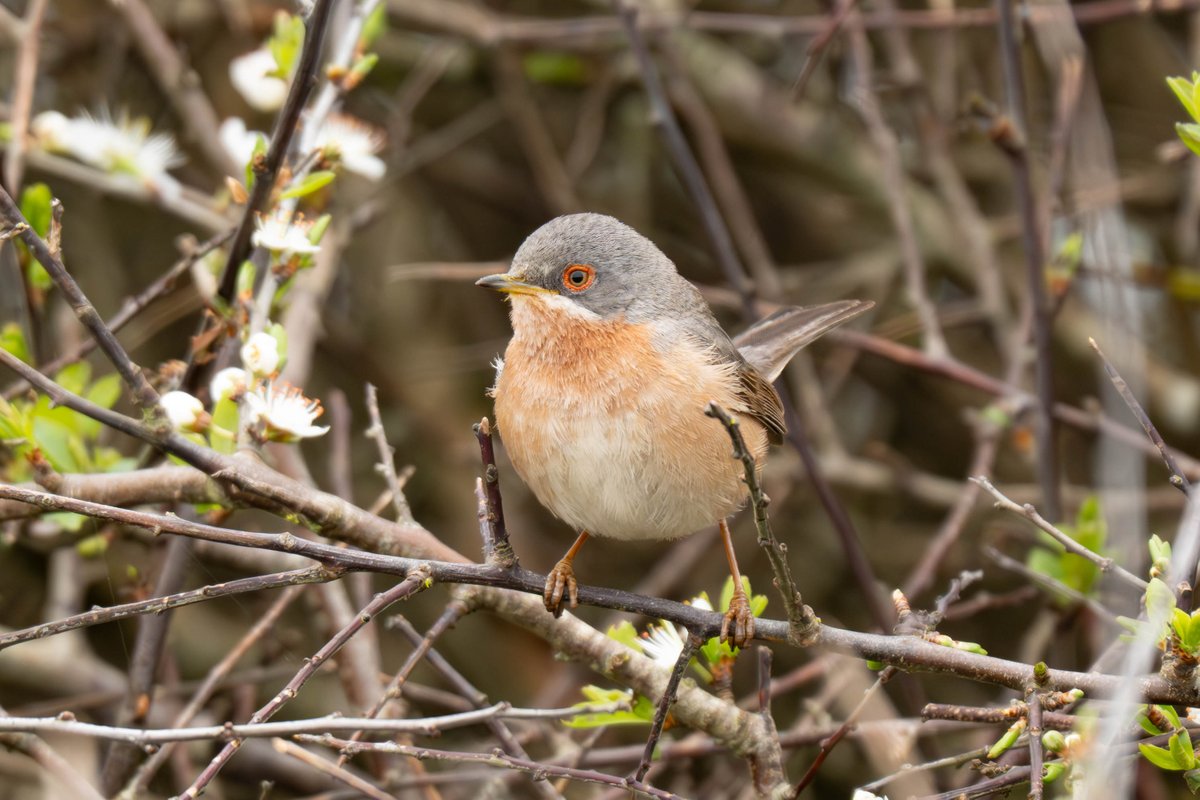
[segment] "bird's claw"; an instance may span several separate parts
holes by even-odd
[[[740,589],[733,594],[728,611],[724,614],[720,635],[720,640],[729,642],[732,646],[740,649],[746,647],[753,639],[755,635],[755,618],[751,610],[748,598],[745,592]]]
[[[568,599],[570,608],[578,607],[578,586],[571,561],[567,559],[559,561],[547,576],[543,595],[544,607],[557,618],[561,616],[563,610],[563,600]]]

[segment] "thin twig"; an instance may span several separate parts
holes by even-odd
[[[642,82],[652,109],[654,123],[660,130],[675,167],[697,206],[701,218],[726,279],[741,298],[744,312],[748,318],[756,317],[753,289],[743,270],[734,248],[732,238],[695,156],[692,152],[669,102],[665,89],[637,20],[639,11],[626,0],[614,0],[617,10],[635,57]]]
[[[328,760],[320,757],[298,745],[281,738],[274,738],[271,743],[276,751],[287,755],[345,785],[371,800],[396,800],[396,798],[371,782]]]
[[[389,620],[389,626],[398,628],[414,647],[424,652],[426,661],[463,697],[476,709],[485,708],[489,702],[487,696],[474,685],[431,645],[434,638],[440,636],[445,627],[438,628],[445,619],[456,621],[466,614],[470,609],[466,603],[456,599],[447,608],[437,622],[424,637],[399,613]],[[517,758],[528,759],[529,755],[519,740],[502,720],[496,717],[484,723],[498,740],[504,752]],[[546,798],[562,800],[559,790],[549,783],[538,782],[534,784],[534,791]]]
[[[335,568],[316,566],[282,573],[244,578],[221,583],[207,585],[202,588],[125,604],[95,609],[58,620],[0,634],[0,650],[22,642],[44,638],[68,631],[116,621],[140,615],[157,614],[179,607],[222,597],[280,587],[323,582],[336,579],[341,573]]]
[[[26,9],[23,24],[24,31],[16,57],[12,89],[12,100],[9,113],[10,137],[4,159],[5,188],[11,195],[19,195],[24,171],[24,157],[28,143],[28,131],[36,82],[42,23],[48,6],[48,0],[31,0]]]
[[[379,457],[376,470],[383,475],[391,496],[391,501],[399,522],[410,523],[414,519],[410,508],[399,482],[394,463],[394,449],[388,443],[382,421],[378,400],[378,391],[372,383],[366,383],[366,405],[372,425],[364,433],[375,442]]]
[[[458,752],[403,745],[392,742],[364,743],[341,740],[331,736],[299,736],[300,740],[336,748],[351,754],[362,752],[377,752],[394,753],[421,759],[468,763],[479,763],[528,773],[540,778],[561,777],[576,781],[619,787],[650,797],[666,800],[683,800],[678,795],[632,780],[585,769],[563,767],[515,757],[496,751],[485,753]]]
[[[1038,399],[1037,464],[1046,514],[1052,521],[1061,519],[1062,510],[1059,479],[1059,460],[1054,413],[1053,325],[1046,293],[1045,264],[1043,240],[1028,158],[1025,115],[1026,96],[1012,0],[995,0],[1007,101],[1007,134],[1001,148],[1010,158],[1022,226],[1022,240],[1025,253],[1029,312],[1032,316],[1035,353],[1035,381]]]
[[[895,667],[888,667],[881,672],[876,680],[866,692],[838,729],[830,736],[821,742],[820,750],[813,762],[802,778],[797,784],[791,796],[793,800],[801,795],[803,791],[815,778],[821,766],[832,750],[855,726],[858,718],[871,700],[884,684],[890,681],[897,671]]]
[[[1169,482],[1186,495],[1190,494],[1191,484],[1178,465],[1162,437],[1142,406],[1114,366],[1105,355],[1095,340],[1089,337],[1089,344],[1099,357],[1111,382],[1160,454],[1170,474]]]
[[[700,637],[689,633],[677,658],[663,693],[657,704],[650,732],[640,762],[632,774],[632,782],[639,783],[644,779],[653,759],[654,752],[664,728],[670,708],[674,701],[684,672],[695,653],[704,641]]]
[[[733,446],[733,458],[741,462],[743,469],[743,478],[748,488],[758,537],[758,543],[765,553],[774,573],[776,586],[781,593],[790,626],[790,636],[794,644],[805,644],[810,642],[818,627],[819,621],[811,609],[804,604],[786,561],[786,547],[775,538],[766,509],[768,500],[759,483],[756,462],[746,446],[737,420],[717,404],[710,402],[706,408],[705,414],[721,421],[731,439]]]
[[[505,568],[519,566],[519,561],[510,543],[504,517],[499,478],[490,423],[487,417],[483,417],[473,428],[480,450],[483,466],[484,510],[486,514],[487,529],[490,533],[490,540],[485,539],[485,561]]]
[[[351,637],[374,617],[393,604],[422,590],[432,581],[428,567],[419,566],[402,581],[387,591],[377,595],[348,626],[342,629],[310,658],[281,692],[252,715],[250,724],[262,723],[269,719],[284,705],[297,694],[299,690],[324,662],[335,654]],[[195,800],[240,747],[241,739],[235,738],[228,742],[180,796],[186,800]]]
[[[1037,527],[1048,534],[1069,552],[1082,557],[1096,565],[1102,572],[1111,573],[1142,593],[1147,589],[1147,582],[1126,570],[1110,558],[1102,556],[1086,547],[1055,526],[1040,514],[1032,504],[1019,505],[998,490],[986,477],[980,476],[971,479],[996,499],[996,507],[1024,516]]]

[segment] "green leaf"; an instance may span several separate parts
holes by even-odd
[[[286,331],[280,323],[274,323],[265,330],[276,340],[279,358],[279,364],[276,370],[281,372],[287,360],[287,353],[288,339]]]
[[[1167,83],[1190,116],[1195,120],[1200,122],[1200,117],[1197,112],[1198,111],[1195,98],[1195,86],[1185,78],[1181,77],[1171,77],[1167,79]]]
[[[1172,706],[1166,705],[1159,705],[1158,708],[1167,718],[1171,724],[1173,730],[1177,730],[1183,727],[1177,711]]]
[[[1194,795],[1200,792],[1200,770],[1194,769],[1184,773],[1184,777],[1185,783],[1190,792]]]
[[[56,374],[54,379],[61,387],[74,394],[82,394],[91,376],[91,365],[85,361],[80,361],[65,367]]]
[[[31,363],[30,355],[24,333],[20,325],[14,321],[0,327],[0,348],[26,363]]]
[[[1178,765],[1171,751],[1154,745],[1139,743],[1139,750],[1144,757],[1154,765],[1162,769],[1172,771],[1177,771],[1185,769]]]
[[[1140,727],[1150,735],[1158,735],[1167,731],[1160,730],[1151,720],[1147,712],[1149,706],[1142,706],[1142,710],[1135,716],[1135,720]]]
[[[328,185],[335,179],[336,175],[332,170],[313,171],[303,178],[300,183],[287,190],[280,195],[281,199],[291,199],[304,197],[315,192]]]
[[[1151,578],[1145,596],[1146,611],[1150,623],[1156,631],[1163,631],[1166,624],[1176,606],[1176,599],[1173,593],[1166,583],[1157,578]]]
[[[237,437],[239,430],[239,417],[238,404],[227,396],[216,403],[212,412],[212,425],[209,432],[209,441],[212,448],[221,454],[231,454],[236,451]],[[228,433],[228,435],[221,433],[218,428]]]
[[[256,267],[252,261],[246,260],[240,266],[237,274],[236,283],[236,292],[238,297],[249,297],[253,295],[254,286],[256,278]]]
[[[1052,783],[1060,777],[1065,770],[1065,764],[1061,761],[1055,761],[1044,764],[1043,769],[1043,782],[1046,784]]]
[[[36,416],[33,423],[34,444],[41,449],[53,468],[60,472],[83,472],[82,465],[76,460],[75,451],[71,444],[71,439],[77,436],[69,427],[54,419],[43,416]]]
[[[90,519],[85,516],[70,512],[52,512],[43,516],[43,519],[53,524],[57,525],[65,531],[72,533],[79,533]]]
[[[639,653],[643,651],[640,641],[639,635],[635,627],[628,620],[624,620],[616,625],[610,626],[605,634],[611,639],[627,646]]]
[[[114,372],[97,379],[87,391],[85,397],[93,403],[106,409],[110,409],[115,405],[121,394],[122,383],[119,375]]]
[[[255,145],[253,149],[250,157],[245,166],[245,183],[247,190],[253,189],[255,181],[255,174],[254,165],[260,156],[265,156],[268,150],[268,143],[266,137],[259,133],[256,139]]]
[[[109,542],[108,537],[98,534],[80,540],[76,544],[76,549],[80,556],[86,559],[94,559],[102,557],[107,550]]]
[[[1169,739],[1169,749],[1176,762],[1184,769],[1192,769],[1196,767],[1197,758],[1191,744],[1190,736],[1186,731],[1180,730]]]
[[[291,75],[305,38],[305,28],[303,19],[280,11],[275,15],[273,35],[266,44],[276,63],[277,69],[273,74],[283,80],[288,80]]]
[[[332,218],[330,214],[323,214],[315,220],[309,231],[308,236],[309,241],[313,244],[319,244],[328,228]]]
[[[367,50],[387,29],[387,19],[386,4],[379,2],[364,21],[358,45],[360,50]]]
[[[49,187],[45,184],[38,182],[30,185],[22,192],[20,202],[20,210],[32,229],[38,236],[43,238],[48,234],[52,219],[52,206],[53,196]]]
[[[1193,153],[1200,155],[1200,126],[1195,123],[1176,123],[1175,128],[1178,136]]]

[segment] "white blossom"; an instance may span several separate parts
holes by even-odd
[[[714,611],[714,609],[707,595],[708,594],[701,594],[691,599],[688,604],[695,608],[706,611]]]
[[[31,127],[41,147],[50,151],[64,153],[109,173],[130,175],[163,188],[175,189],[179,186],[168,174],[168,170],[183,163],[183,158],[171,134],[151,131],[151,122],[143,117],[132,118],[124,111],[115,120],[106,109],[95,115],[84,112],[76,117],[67,117],[56,111],[43,112],[33,119]]]
[[[250,161],[261,137],[265,140],[265,133],[248,129],[244,120],[238,117],[230,117],[223,121],[219,129],[218,134],[221,143],[233,161],[241,167],[245,167]]]
[[[326,157],[339,159],[345,169],[372,180],[378,180],[385,175],[386,163],[376,155],[384,146],[384,136],[379,129],[363,121],[347,115],[334,114],[328,117],[315,135],[314,148],[325,153]]]
[[[210,383],[210,396],[214,403],[229,397],[235,397],[245,392],[249,382],[249,376],[245,370],[235,367],[228,367],[217,372],[213,377]],[[278,360],[278,355],[276,351],[276,363]]]
[[[195,430],[201,426],[201,422],[205,414],[204,406],[198,398],[186,392],[176,390],[168,392],[160,397],[160,403],[173,427],[179,430]]]
[[[684,648],[684,638],[686,631],[682,632],[669,622],[661,621],[659,623],[650,625],[643,634],[639,642],[645,655],[662,665],[673,666],[679,658]]]
[[[323,413],[320,401],[306,398],[299,389],[285,384],[268,383],[257,387],[244,396],[251,422],[262,422],[267,440],[289,442],[323,435],[330,429],[326,426],[317,426],[312,423]]]
[[[257,228],[251,239],[253,244],[271,251],[282,260],[286,260],[292,255],[316,254],[321,247],[309,240],[308,235],[313,223],[305,221],[301,215],[293,215],[291,211],[284,209],[279,209],[270,216],[259,215],[256,222]]]
[[[276,76],[278,66],[274,57],[268,49],[260,48],[233,59],[230,63],[229,72],[231,81],[234,87],[250,106],[259,111],[268,112],[277,110],[283,105],[288,93],[288,82]]]
[[[852,800],[889,800],[886,796],[877,795],[867,790],[859,788],[855,791],[852,797]]]
[[[242,347],[240,351],[240,356],[245,367],[252,373],[259,376],[268,376],[274,374],[278,367],[281,359],[278,348],[278,343],[274,336],[265,332],[259,332],[252,335]]]

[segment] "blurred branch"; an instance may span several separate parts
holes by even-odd
[[[48,0],[29,0],[22,24],[23,30],[15,62],[11,107],[9,112],[10,138],[4,160],[5,189],[13,196],[19,196],[24,172],[24,158],[27,147],[28,131],[36,82],[42,25],[48,5]]]

